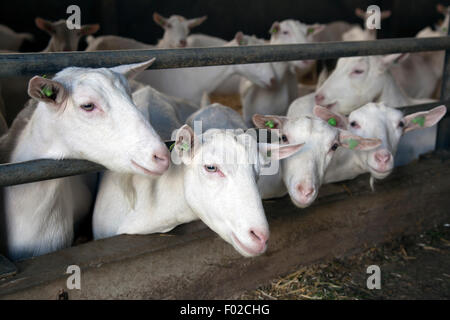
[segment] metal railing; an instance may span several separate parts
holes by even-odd
[[[449,79],[450,71],[450,36],[431,38],[403,38],[348,42],[332,42],[301,44],[202,48],[130,50],[88,52],[25,53],[0,54],[0,77],[24,75],[49,74],[55,73],[69,66],[88,67],[111,67],[117,65],[141,62],[156,57],[151,69],[160,69],[271,62],[314,59],[334,59],[342,57],[375,55],[413,52],[446,50],[441,102],[412,106],[407,106],[400,108],[406,113],[429,109],[443,103],[450,107],[450,83]],[[105,170],[104,166],[84,160],[57,160],[42,159],[18,163],[4,164],[0,165],[0,186],[8,186]],[[437,147],[449,147],[449,118],[444,123],[439,125]]]

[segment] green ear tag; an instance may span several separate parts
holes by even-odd
[[[270,120],[269,119],[266,123],[265,121],[265,126],[270,128],[274,128],[274,122]]]
[[[356,147],[358,146],[359,142],[353,139],[349,139],[348,143],[350,151],[351,150],[352,150]]]
[[[271,150],[268,150],[267,153],[267,157],[271,157]]]
[[[337,124],[337,122],[335,118],[331,118],[328,120],[328,124],[332,126],[336,126]]]
[[[188,151],[190,147],[191,146],[187,143],[185,142],[181,145],[181,149],[185,150],[183,151]]]
[[[307,29],[307,35],[309,35],[314,32],[315,28],[311,27]]]
[[[278,32],[278,28],[277,27],[273,27],[270,31],[270,33],[274,34]]]
[[[420,116],[415,118],[411,121],[416,124],[417,124],[421,127],[423,127],[425,123],[425,118],[424,116]]]
[[[42,77],[43,78],[47,78],[47,75],[44,74]]]
[[[169,150],[170,151],[172,151],[176,143],[174,141],[174,143],[170,145]]]
[[[43,87],[41,90],[41,91],[45,96],[50,97],[53,95],[53,92],[51,88],[47,87]]]

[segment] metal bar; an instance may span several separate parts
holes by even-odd
[[[436,142],[436,149],[450,149],[450,119],[446,118],[441,120],[438,125],[438,128]],[[447,49],[445,54],[444,67],[442,79],[441,96],[441,100],[446,100],[450,99],[450,49]],[[450,28],[447,33],[450,35]]]
[[[310,59],[332,59],[341,57],[374,55],[409,52],[445,50],[450,48],[450,37],[437,37],[435,38],[406,38],[384,39],[372,41],[338,42],[278,45],[198,48],[174,49],[128,50],[89,52],[24,53],[8,54],[0,54],[0,77],[23,75],[50,74],[55,73],[68,66],[89,67],[109,67],[117,65],[140,62],[156,57],[156,61],[151,68],[156,69],[192,67],[237,64],[241,64]]]
[[[63,160],[40,159],[17,163],[0,164],[0,187],[9,186],[46,180],[76,175],[80,174],[91,173],[105,170],[104,167],[98,164],[84,160],[67,159]],[[450,108],[450,100],[446,101],[441,101],[430,103],[411,106],[407,106],[398,108],[406,114],[410,114],[415,112],[427,110],[431,109],[439,105],[445,104]],[[173,144],[173,141],[166,141],[165,143],[168,148]]]
[[[44,159],[39,159],[16,163],[0,164],[0,187],[9,186],[46,180],[76,175],[96,172],[105,170],[106,168],[99,164],[85,160],[71,159],[60,160]],[[174,141],[165,141],[166,146],[170,148]]]
[[[9,186],[46,180],[76,175],[101,171],[105,169],[104,167],[98,164],[84,160],[78,160],[72,159],[62,160],[41,159],[24,162],[0,165],[0,186]]]

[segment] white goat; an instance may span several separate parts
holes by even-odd
[[[212,103],[204,106],[189,117],[186,122],[189,126],[193,127],[195,122],[201,121],[202,125],[202,133],[210,129],[241,129],[245,130],[249,128],[248,127],[239,113],[231,108],[221,104],[217,103]]]
[[[367,29],[366,23],[367,19],[370,15],[366,12],[359,8],[355,9],[355,10],[355,15],[363,20],[363,24],[364,28],[362,28],[358,25],[353,27],[342,35],[342,41],[362,41],[377,40],[377,29]],[[383,20],[391,16],[391,10],[380,11],[380,20]]]
[[[397,82],[405,91],[410,96],[416,98],[429,98],[438,96],[440,89],[444,66],[445,51],[430,51],[422,52],[412,53],[400,64],[392,68],[392,73]],[[440,37],[447,36],[448,30],[449,9],[439,4],[436,9],[445,16],[444,22],[441,26],[437,26],[436,31],[434,31],[429,27],[422,30],[416,35],[417,38],[432,37]]]
[[[124,173],[147,175],[160,175],[169,167],[169,154],[166,147],[154,130],[132,102],[125,76],[132,77],[150,65],[154,59],[143,63],[119,66],[109,69],[67,68],[56,74],[52,80],[36,76],[29,81],[28,93],[34,99],[16,119],[8,133],[0,140],[3,162],[19,162],[41,158],[54,159],[75,158],[89,160],[103,165],[108,169]],[[3,189],[4,194],[8,252],[10,257],[15,260],[48,253],[71,245],[75,228],[80,221],[89,211],[92,198],[84,176],[76,176],[7,187]]]
[[[159,178],[153,179],[130,175],[124,175],[108,172],[104,176],[101,182],[94,211],[93,226],[95,239],[122,234],[145,234],[169,231],[178,225],[200,219],[244,256],[255,256],[264,252],[269,235],[269,229],[256,183],[256,175],[259,159],[262,155],[252,148],[246,148],[245,141],[257,144],[250,135],[244,134],[239,135],[219,130],[211,130],[197,137],[189,126],[185,125],[175,135],[175,143],[172,153],[172,159],[177,159],[179,165],[171,163],[169,170]],[[278,155],[282,157],[298,150],[299,146],[281,146]],[[232,154],[234,161],[222,161]]]
[[[187,19],[178,15],[173,15],[168,18],[165,18],[156,12],[153,15],[153,20],[164,29],[163,37],[158,41],[157,45],[148,44],[129,38],[113,35],[100,36],[95,38],[91,36],[86,39],[88,46],[85,51],[119,50],[132,49],[153,49],[158,48],[162,49],[167,48],[183,48],[187,46],[187,37],[191,29],[199,25],[205,21],[207,17],[206,16],[192,19]]]
[[[381,140],[382,144],[376,149],[368,151],[359,150],[353,151],[343,148],[337,150],[326,171],[324,178],[324,183],[338,182],[344,180],[352,179],[359,175],[367,172],[371,174],[370,182],[372,187],[375,179],[384,179],[391,173],[394,167],[394,156],[396,153],[399,142],[404,133],[414,130],[426,128],[433,126],[446,114],[446,106],[440,106],[429,111],[419,112],[405,116],[401,111],[390,107],[386,107],[383,103],[368,103],[362,107],[351,112],[348,118],[339,114],[335,113],[324,107],[316,107],[314,110],[315,115],[334,126],[338,128],[350,131],[352,133],[365,138],[376,138]]]
[[[275,21],[269,31],[271,35],[270,42],[271,45],[282,44],[307,43],[312,42],[315,36],[321,32],[326,26],[321,24],[307,25],[295,20],[289,19],[281,22]],[[299,60],[297,61],[290,61],[289,64],[294,67],[297,72],[300,76],[304,75],[309,72],[315,65],[315,60]]]
[[[336,151],[340,146],[356,150],[372,150],[380,145],[381,141],[377,139],[365,139],[347,131],[332,127],[320,119],[313,117],[289,117],[257,114],[252,117],[256,128],[275,129],[279,130],[280,143],[289,144],[304,143],[304,147],[297,153],[281,161],[281,170],[275,175],[263,175],[258,181],[258,186],[263,199],[282,197],[288,192],[293,203],[297,206],[303,208],[309,206],[316,198],[327,168]]]
[[[203,23],[207,18],[207,16],[199,17],[200,18],[187,19],[181,16],[177,15],[173,15],[168,18],[164,18],[164,17],[155,12],[153,16],[154,21],[164,29],[164,34],[162,39],[158,41],[157,48],[182,48],[188,45],[187,37],[191,29]]]
[[[288,116],[310,115],[315,104],[327,107],[333,111],[346,115],[365,104],[369,102],[385,102],[387,106],[397,107],[428,102],[433,101],[429,99],[413,99],[407,96],[397,84],[395,80],[389,71],[393,64],[404,58],[405,54],[393,54],[382,56],[373,56],[342,58],[339,59],[336,68],[330,76],[315,93],[299,98],[292,103],[288,111]]]
[[[262,87],[270,86],[276,75],[271,64],[267,63],[261,63],[259,64],[247,64],[220,66],[157,70],[149,70],[142,73],[138,78],[138,80],[153,87],[157,90],[169,95],[185,99],[199,105],[203,94],[212,92],[225,80],[233,75],[237,74],[248,79],[254,83]],[[229,46],[236,46],[239,44],[236,38],[226,44]]]
[[[413,99],[407,96],[397,84],[389,70],[393,64],[404,58],[405,54],[392,54],[383,56],[374,56],[343,58],[339,59],[336,69],[315,93],[299,98],[292,103],[288,111],[288,116],[312,115],[312,107],[316,104],[326,107],[335,112],[345,115],[358,108],[370,102],[383,102],[390,107],[398,107],[419,104],[434,101],[430,99]],[[395,163],[397,165],[404,165],[426,152],[433,150],[436,138],[436,128],[432,127],[419,132],[408,132],[400,143]]]
[[[35,20],[36,26],[40,29],[48,33],[51,37],[47,46],[42,52],[49,52],[72,51],[77,51],[80,38],[84,36],[92,34],[98,31],[100,27],[98,24],[83,25],[80,29],[75,29],[71,30],[67,28],[66,21],[61,19],[55,22],[53,22],[37,17]]]
[[[270,87],[262,87],[247,80],[241,80],[240,93],[244,119],[250,127],[252,123],[252,116],[257,113],[262,114],[285,115],[289,104],[298,97],[299,91],[296,71],[304,74],[311,70],[314,63],[311,59],[304,61],[278,62],[272,64],[275,71],[276,76]],[[314,36],[323,30],[324,25],[315,25],[309,26],[294,20],[287,20],[280,22],[274,22],[270,30],[271,35],[270,44],[279,44],[304,43],[311,42]],[[261,39],[254,38],[247,40],[249,44],[256,45],[262,45],[266,43]]]
[[[24,40],[32,41],[34,40],[34,36],[32,34],[28,33],[18,33],[14,31],[8,27],[4,25],[0,25],[0,50],[20,51],[19,50]]]
[[[153,127],[163,140],[170,140],[173,132],[175,130],[185,123],[187,118],[193,113],[199,109],[200,107],[178,98],[168,96],[148,86],[142,86],[132,93],[133,101],[141,112],[145,115],[145,117],[150,119],[151,124]]]

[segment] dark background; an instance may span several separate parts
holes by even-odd
[[[194,29],[193,32],[205,33],[227,39],[231,39],[237,31],[268,38],[268,31],[273,21],[291,18],[307,23],[325,23],[337,20],[343,20],[355,23],[362,23],[354,14],[354,8],[359,7],[365,10],[368,5],[376,4],[383,10],[391,9],[393,13],[390,18],[382,22],[382,29],[378,32],[379,38],[413,36],[425,26],[433,26],[438,20],[443,18],[435,9],[437,3],[449,5],[450,1],[428,0],[368,0],[312,0],[209,0],[126,0],[41,0],[37,1],[17,0],[0,0],[0,24],[4,24],[17,31],[33,33],[37,40],[33,43],[25,43],[21,51],[38,51],[44,49],[50,37],[34,25],[34,18],[38,16],[51,20],[65,19],[69,16],[66,12],[66,8],[73,3],[81,7],[81,24],[100,23],[101,28],[97,35],[112,34],[129,37],[151,44],[155,43],[162,36],[163,30],[153,22],[152,15],[154,11],[166,16],[173,14],[179,14],[189,18],[208,15],[208,19],[200,26]],[[79,48],[86,47],[83,40]]]

